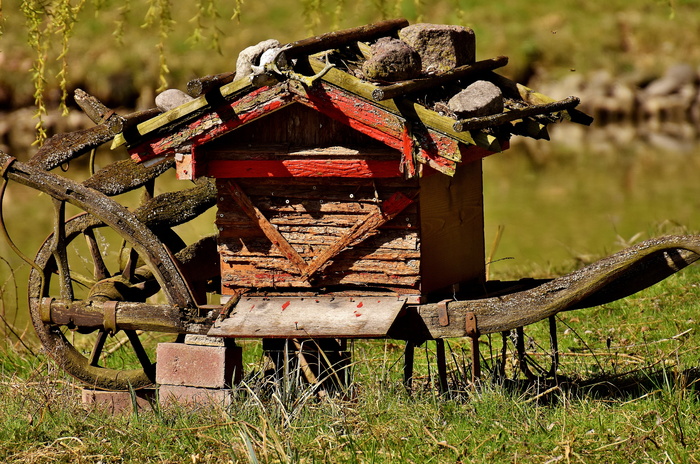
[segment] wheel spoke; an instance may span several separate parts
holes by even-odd
[[[139,257],[136,251],[132,247],[128,252],[128,257],[122,271],[122,276],[128,281],[133,281],[133,279]]]
[[[130,342],[139,361],[145,372],[149,372],[152,368],[152,364],[142,344],[136,331],[132,330],[124,330]]]
[[[101,329],[98,334],[93,347],[89,360],[89,366],[98,366],[100,356],[101,356],[104,346],[108,336],[109,336],[109,332],[104,329]]]
[[[84,234],[89,251],[92,258],[94,268],[93,273],[96,281],[111,277],[103,258],[97,241],[93,229],[89,228],[84,231]]]
[[[54,199],[54,232],[53,236],[54,244],[52,248],[59,276],[60,294],[62,299],[73,300],[73,291],[66,249],[66,239],[65,202]]]

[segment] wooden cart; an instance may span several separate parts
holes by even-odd
[[[3,177],[46,191],[55,201],[55,228],[33,261],[29,289],[31,315],[42,343],[64,369],[90,385],[107,389],[137,388],[152,383],[154,367],[139,338],[146,332],[204,334],[212,337],[327,340],[390,337],[409,341],[409,346],[430,339],[467,336],[473,340],[473,373],[478,376],[478,336],[519,328],[565,311],[599,304],[629,295],[656,282],[699,259],[699,237],[665,237],[648,241],[559,279],[544,281],[490,282],[486,281],[481,159],[507,149],[512,135],[547,138],[547,125],[565,119],[589,125],[591,119],[575,109],[579,100],[573,97],[557,102],[493,72],[508,61],[502,57],[477,62],[472,56],[448,70],[391,83],[370,81],[357,76],[370,46],[382,37],[399,37],[407,22],[398,20],[336,32],[278,47],[269,61],[242,79],[230,72],[191,81],[190,97],[167,111],[152,110],[121,117],[81,91],[75,98],[98,125],[89,130],[55,136],[26,164],[1,153]],[[79,184],[48,171],[109,141],[114,149],[125,144],[132,158],[110,165]],[[478,80],[499,89],[504,109],[494,114],[454,117],[445,101]],[[106,337],[121,330],[126,334],[139,362],[133,369],[100,365]],[[218,234],[187,245],[172,229],[215,205]],[[154,196],[153,180],[174,166],[179,179],[194,181],[194,187]],[[100,236],[109,228],[121,241],[117,270],[108,267]],[[143,186],[146,192],[143,203],[130,211],[109,197]],[[82,353],[64,333],[66,327],[95,338],[89,354]],[[78,205],[85,213],[67,220],[64,204]],[[91,262],[86,276],[71,259]],[[221,302],[207,303],[207,292],[219,293]]]

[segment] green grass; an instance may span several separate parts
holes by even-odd
[[[617,303],[558,315],[561,362],[557,382],[524,383],[511,349],[505,356],[505,379],[493,373],[502,337],[482,337],[481,351],[486,359],[483,384],[476,391],[469,386],[469,347],[465,340],[450,340],[448,356],[452,395],[442,398],[436,391],[434,342],[428,342],[416,350],[416,389],[410,396],[401,385],[403,343],[388,341],[355,342],[353,349],[353,383],[345,396],[320,398],[301,384],[270,386],[254,374],[262,369],[260,342],[243,342],[249,377],[230,408],[163,409],[113,416],[80,403],[80,388],[45,357],[33,336],[23,309],[27,268],[1,243],[0,252],[1,315],[8,324],[0,323],[0,461],[11,463],[81,462],[86,463],[373,462],[553,463],[558,462],[699,462],[700,449],[697,387],[700,346],[697,330],[700,269],[696,265],[652,288]],[[505,228],[491,267],[491,277],[505,279],[559,275],[644,238],[660,234],[700,230],[697,217],[700,185],[697,181],[698,160],[681,154],[632,149],[602,153],[587,148],[567,149],[561,145],[541,143],[535,154],[518,149],[485,160],[486,243],[489,251],[499,225]],[[700,19],[696,1],[528,2],[480,1],[458,2],[401,2],[399,10],[410,19],[467,24],[476,30],[480,58],[506,53],[512,58],[506,72],[517,77],[531,61],[553,76],[606,68],[615,73],[657,74],[676,61],[699,62],[696,33]],[[153,31],[139,28],[141,11],[130,15],[129,40],[139,46],[121,48],[109,36],[114,9],[97,18],[87,17],[79,24],[71,56],[73,82],[102,97],[110,94],[110,78],[124,72],[136,91],[147,93],[158,85]],[[191,30],[184,26],[173,33],[168,54],[172,86],[182,88],[191,77],[232,70],[239,49],[271,36],[287,42],[309,35],[299,4],[246,3],[241,25],[224,22],[223,56],[185,42]],[[52,229],[47,198],[16,186],[4,207],[12,236],[24,238],[19,244],[30,257]],[[17,101],[31,101],[26,50],[15,1],[5,2],[5,33],[0,42],[4,62],[0,81],[12,87]],[[357,14],[344,14],[334,26],[348,27],[395,15],[396,2],[363,2]],[[548,367],[547,325],[541,322],[525,329],[531,359]],[[314,33],[332,29],[333,16],[324,12]],[[190,14],[185,8],[177,19],[186,24]]]
[[[605,68],[615,75],[657,76],[676,62],[699,63],[700,53],[695,32],[700,26],[700,13],[695,0],[679,1],[644,0],[636,2],[621,0],[579,2],[572,0],[544,0],[536,2],[513,0],[443,0],[435,2],[404,0],[366,0],[358,2],[317,2],[306,0],[285,2],[264,1],[243,3],[240,22],[230,20],[236,2],[217,2],[218,19],[204,19],[204,37],[199,43],[192,40],[197,3],[176,5],[171,12],[176,23],[166,42],[166,60],[171,73],[168,78],[170,87],[181,88],[193,77],[234,70],[237,53],[245,47],[273,37],[284,43],[335,29],[355,26],[388,18],[404,16],[412,22],[422,21],[466,25],[476,30],[479,58],[507,55],[512,59],[504,72],[511,77],[520,77],[530,70],[557,78],[575,72],[585,75]],[[70,82],[105,100],[117,99],[121,104],[133,105],[137,94],[147,95],[159,86],[158,33],[157,26],[143,27],[146,9],[133,4],[127,15],[122,45],[112,35],[123,1],[88,2],[78,19],[68,56]],[[33,91],[29,76],[33,55],[27,46],[26,31],[18,0],[7,0],[3,6],[3,35],[0,39],[3,71],[0,83],[7,86],[16,104],[31,104]],[[48,100],[54,100],[60,40],[57,36],[50,47],[47,64]],[[211,49],[215,28],[220,30],[220,54]]]
[[[353,347],[353,382],[345,395],[318,397],[313,389],[296,382],[271,385],[262,380],[259,341],[244,342],[248,375],[230,407],[165,408],[114,416],[81,404],[79,387],[41,354],[32,357],[21,346],[4,340],[0,347],[0,461],[11,463],[74,462],[91,463],[352,462],[621,462],[696,462],[700,447],[700,420],[698,416],[698,359],[697,308],[699,268],[693,267],[631,298],[597,308],[558,315],[561,361],[557,381],[525,382],[517,372],[513,352],[507,354],[506,379],[492,373],[493,361],[486,361],[483,384],[475,390],[467,382],[468,347],[464,340],[450,340],[447,361],[453,393],[441,397],[436,391],[434,343],[428,342],[416,350],[416,377],[413,394],[408,394],[401,383],[402,343],[389,341],[357,341]],[[524,332],[538,343],[529,350],[530,357],[543,365],[547,363],[546,325],[538,322]],[[482,353],[487,360],[500,352],[500,336],[482,337]]]

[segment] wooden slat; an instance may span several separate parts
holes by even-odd
[[[229,274],[226,269],[222,270],[222,279],[224,287],[236,288],[240,287],[257,288],[318,288],[319,283],[312,285],[307,279],[300,279],[298,275],[294,275],[273,270],[266,272],[260,269],[255,269],[250,266],[234,266]],[[320,284],[324,286],[335,285],[371,285],[384,288],[401,287],[409,287],[417,290],[417,286],[420,281],[420,276],[412,275],[407,276],[367,272],[363,273],[347,271],[343,273],[324,274]]]
[[[422,256],[421,267],[422,277],[421,288],[424,294],[466,281],[479,282],[485,278],[484,226],[482,188],[481,162],[477,161],[472,163],[460,165],[455,176],[451,178],[443,176],[424,176],[421,180],[420,215],[421,219],[421,250]]]
[[[131,148],[132,157],[138,161],[142,161],[171,151],[184,144],[200,145],[208,142],[221,135],[269,113],[276,111],[290,104],[291,102],[286,86],[282,85],[258,89],[223,107],[217,108],[217,112],[200,115],[196,120],[149,142]]]
[[[416,103],[403,99],[387,100],[375,103],[390,112],[400,116],[405,116],[412,120],[415,118],[429,128],[468,145],[477,145],[495,152],[500,151],[496,142],[479,133],[473,134],[466,132],[456,132],[453,128],[454,120],[448,117],[439,114]],[[372,102],[372,93],[377,89],[376,85],[361,80],[337,68],[331,68],[320,80],[337,86]],[[308,61],[315,73],[325,68],[325,62],[311,56]]]
[[[195,99],[180,106],[141,123],[136,126],[136,136],[141,137],[145,137],[152,133],[169,125],[174,122],[197,117],[204,110],[210,107],[210,103],[207,99],[205,95]],[[245,92],[253,89],[249,80],[239,80],[222,86],[219,90],[220,95],[227,99],[231,99]],[[119,133],[115,137],[112,144],[112,150],[126,143],[123,133]]]
[[[458,67],[446,72],[425,78],[419,78],[387,85],[378,86],[372,93],[372,98],[377,101],[392,99],[411,92],[439,87],[458,79],[463,79],[469,77],[475,77],[481,73],[505,66],[508,62],[507,56],[499,56],[492,59],[482,60],[471,64]]]
[[[286,160],[220,160],[207,162],[205,176],[217,178],[267,178],[271,177],[286,178],[300,177],[353,178],[377,178],[402,177],[399,167],[399,161],[384,161],[360,159],[335,159],[331,160],[303,159],[288,159]]]
[[[470,130],[476,130],[499,125],[519,119],[540,114],[560,112],[573,109],[579,104],[580,100],[576,97],[569,97],[564,100],[546,103],[527,106],[523,108],[519,108],[497,114],[460,120],[454,123],[454,129],[457,131]]]
[[[420,259],[421,255],[418,250],[408,250],[404,249],[398,250],[357,246],[343,251],[336,259],[348,261],[370,260],[375,261],[403,261]],[[251,245],[247,247],[239,247],[234,250],[226,243],[220,243],[220,256],[223,262],[234,262],[246,260],[250,261],[259,258],[284,258],[281,254],[277,255],[274,253],[266,253]],[[308,244],[300,249],[297,248],[301,256],[306,257],[314,252]],[[251,240],[245,240],[250,244]]]
[[[381,236],[369,237],[362,248],[375,248],[384,250],[411,251],[418,250],[420,242],[417,230],[389,229],[381,229]],[[243,246],[252,249],[262,249],[261,245],[254,240],[265,236],[258,230],[250,229],[250,234],[232,229],[225,229],[219,232],[220,244],[228,246],[232,250],[236,250]],[[311,235],[303,233],[285,233],[287,240],[299,253],[310,252],[328,244],[328,239],[321,235]],[[308,252],[306,247],[311,247],[314,249]]]
[[[302,275],[307,276],[312,275],[326,264],[332,258],[345,248],[353,244],[366,238],[368,234],[375,230],[382,225],[392,219],[413,202],[413,200],[399,193],[382,203],[382,209],[378,212],[374,212],[358,221],[348,232],[333,243],[311,261]]]
[[[335,271],[347,273],[372,273],[397,276],[419,276],[419,259],[407,260],[400,259],[394,260],[365,260],[355,256],[350,259],[342,254],[335,257],[327,269],[318,274],[331,274]],[[255,267],[255,272],[269,272],[278,271],[290,275],[298,274],[296,268],[284,257],[258,256],[253,260],[248,256],[237,255],[229,258],[225,257],[224,262],[235,274],[235,268],[241,266],[245,267],[253,263]],[[224,275],[229,271],[225,268]]]
[[[234,200],[251,219],[256,222],[258,226],[270,240],[285,256],[289,260],[295,265],[300,272],[304,272],[307,267],[306,262],[299,255],[296,251],[278,231],[252,203],[248,197],[235,182],[230,182],[229,184]]]
[[[271,223],[277,227],[280,231],[289,231],[310,230],[312,234],[316,232],[312,228],[318,229],[319,232],[326,231],[333,233],[332,228],[337,228],[338,231],[344,230],[354,225],[358,219],[356,215],[325,215],[317,219],[311,215],[292,214],[290,215],[278,215],[274,217],[267,216]],[[404,212],[396,217],[394,227],[409,230],[418,228],[418,219],[417,214]],[[218,224],[234,227],[250,223],[247,217],[243,218],[222,213],[226,215],[217,221]],[[391,221],[381,227],[392,227]],[[261,211],[265,214],[265,210]]]
[[[328,297],[308,298],[242,298],[229,317],[222,321],[216,321],[207,335],[243,338],[248,337],[284,338],[305,337],[321,338],[326,337],[350,337],[354,338],[367,337],[384,337],[406,302],[406,298],[386,297],[374,297],[332,298]]]

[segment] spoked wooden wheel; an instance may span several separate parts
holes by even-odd
[[[130,330],[112,332],[106,329],[87,331],[79,327],[61,326],[42,320],[41,303],[48,298],[101,301],[166,302],[173,299],[169,288],[161,288],[152,271],[136,250],[117,233],[94,216],[85,213],[65,221],[64,237],[56,241],[55,234],[49,236],[38,251],[35,262],[43,271],[43,276],[35,269],[31,271],[29,289],[30,314],[37,333],[49,355],[72,376],[95,388],[114,390],[138,389],[153,384],[155,372],[155,347],[158,342],[173,341],[176,335]]]

